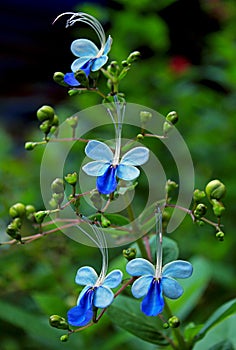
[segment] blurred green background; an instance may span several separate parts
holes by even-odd
[[[128,56],[131,51],[137,50],[141,51],[141,60],[134,65],[126,78],[121,84],[121,91],[125,93],[127,101],[144,105],[158,111],[165,116],[171,110],[177,110],[180,119],[177,127],[187,143],[194,162],[196,188],[204,189],[208,181],[218,177],[227,187],[227,195],[224,202],[227,209],[223,219],[226,237],[223,243],[217,241],[214,236],[214,230],[209,226],[200,227],[193,225],[188,217],[171,236],[179,243],[181,258],[192,259],[197,257],[206,263],[210,270],[206,288],[186,316],[185,321],[203,322],[215,308],[235,296],[235,246],[236,240],[234,230],[236,185],[235,181],[236,81],[236,6],[234,0],[222,1],[147,0],[137,1],[118,0],[105,2],[84,2],[77,6],[73,5],[66,11],[79,10],[92,14],[103,23],[107,34],[114,38],[110,58],[120,62]],[[47,318],[52,314],[66,315],[67,309],[74,305],[80,288],[73,282],[77,268],[83,265],[101,266],[99,251],[75,243],[62,234],[46,237],[31,244],[0,247],[1,272],[0,277],[0,312],[1,350],[38,349],[43,346],[47,349],[95,349],[112,350],[155,349],[156,347],[140,340],[113,325],[107,316],[97,325],[71,338],[67,344],[60,343],[59,338],[62,333],[49,327]],[[24,149],[24,141],[38,139],[42,136],[37,130],[35,111],[43,104],[53,104],[61,121],[79,110],[101,102],[94,94],[68,97],[66,90],[52,82],[51,77],[56,70],[67,70],[73,58],[69,50],[69,44],[72,38],[88,34],[85,29],[78,32],[75,28],[69,32],[65,44],[61,28],[51,29],[61,44],[53,46],[53,50],[46,53],[42,46],[43,55],[32,61],[29,70],[19,75],[14,65],[14,75],[6,75],[7,84],[2,83],[2,92],[0,113],[0,164],[0,226],[1,242],[8,239],[4,231],[9,221],[8,207],[18,201],[34,204],[38,210],[43,208],[39,180],[40,161],[43,154],[43,147],[27,153]],[[48,71],[47,61],[51,61],[48,76],[39,77],[37,73],[38,64]],[[52,23],[52,12],[44,10],[44,22]],[[119,254],[118,249],[109,251],[111,259]],[[22,58],[27,45],[20,45]],[[53,15],[60,13],[55,2]],[[173,169],[167,167],[169,178]],[[10,115],[14,104],[14,116]],[[37,47],[37,36],[33,41]],[[15,56],[13,51],[7,54]],[[107,89],[104,81],[103,90]],[[160,159],[166,160],[164,154]],[[47,46],[50,51],[50,41]]]

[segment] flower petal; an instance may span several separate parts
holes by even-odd
[[[139,176],[140,172],[136,167],[128,165],[120,164],[119,164],[117,172],[117,176],[122,179],[128,181],[129,181],[133,180]]]
[[[85,148],[85,152],[88,157],[95,160],[99,160],[103,161],[112,162],[113,157],[113,153],[109,147],[104,143],[96,140],[93,140],[89,141]]]
[[[121,160],[120,164],[129,165],[135,165],[133,166],[141,165],[147,162],[149,157],[149,150],[145,147],[136,147],[127,152],[121,159]]]
[[[176,260],[178,261],[173,261],[165,265],[162,270],[162,276],[176,278],[187,278],[191,276],[193,271],[193,269],[192,264],[186,261],[180,260]]]
[[[100,176],[104,174],[107,169],[110,165],[110,163],[99,161],[92,161],[83,166],[82,169],[87,175],[94,176]]]
[[[156,275],[155,274],[155,269],[152,263],[147,260],[142,258],[137,258],[128,262],[126,266],[126,271],[132,276],[153,275],[152,276]]]
[[[148,292],[150,285],[151,284],[153,279],[153,275],[144,275],[137,279],[133,284],[131,290],[132,293],[135,298],[140,298],[146,295]]]
[[[162,293],[162,285],[160,280],[153,279],[147,294],[145,298],[143,300],[141,304],[141,310],[148,316],[156,316],[161,313],[164,307],[164,301]]]
[[[92,318],[93,314],[93,304],[94,296],[95,294],[94,289],[85,287],[81,294],[82,294],[82,297],[80,297],[79,301],[76,306],[69,310],[67,315],[68,317],[68,321],[71,325],[76,326],[83,326],[89,323]]]
[[[103,286],[99,286],[96,290],[94,298],[94,306],[100,308],[104,308],[110,305],[112,302],[114,298],[114,295],[110,288]]]
[[[96,45],[91,41],[87,39],[76,39],[78,40],[74,40],[71,45],[71,51],[75,56],[79,57],[90,56],[90,58],[91,58],[95,57],[98,53],[99,51]]]
[[[75,72],[82,69],[84,68],[82,67],[87,67],[87,66],[91,61],[91,65],[93,61],[92,62],[91,57],[85,56],[87,57],[82,57],[75,60],[73,62],[71,66],[71,70],[74,72]],[[85,72],[87,76],[89,73],[86,69],[86,68],[85,68]]]
[[[96,282],[98,278],[98,276],[96,272],[93,268],[88,266],[83,266],[85,267],[82,267],[78,270],[76,275],[75,282],[80,285],[93,286]]]
[[[104,286],[111,288],[115,288],[120,284],[122,280],[123,274],[120,270],[117,269],[110,272],[106,277],[103,283],[103,287]]]
[[[100,69],[103,65],[105,65],[108,59],[108,56],[107,55],[103,55],[99,57],[94,59],[91,69],[92,71],[96,71]]]
[[[171,299],[176,299],[180,297],[183,293],[183,289],[181,285],[175,280],[169,277],[162,277],[162,280],[163,294],[167,297]]]
[[[109,35],[107,40],[104,46],[103,54],[106,55],[107,55],[111,48],[112,42],[113,40],[111,36]]]
[[[116,175],[117,171],[117,167],[110,166],[105,172],[102,176],[97,177],[97,181],[96,183],[98,191],[103,194],[109,194],[115,191],[115,190],[117,186]]]
[[[79,82],[75,77],[73,72],[69,73],[66,73],[64,77],[64,82],[71,86],[79,86],[80,84]]]

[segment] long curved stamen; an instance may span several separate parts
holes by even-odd
[[[75,13],[73,12],[67,12],[60,14],[53,22],[53,24],[61,17],[65,15],[73,15],[67,20],[66,24],[66,28],[72,26],[77,22],[85,23],[86,24],[90,26],[96,33],[98,37],[101,44],[101,48],[100,52],[104,48],[106,40],[105,33],[103,28],[101,24],[97,19],[90,15],[82,12]]]
[[[156,215],[156,250],[157,254],[156,259],[156,263],[155,278],[158,279],[161,277],[162,263],[162,213],[160,207],[158,206],[156,210],[155,217]]]

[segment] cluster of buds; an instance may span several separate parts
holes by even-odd
[[[64,180],[61,178],[57,178],[52,182],[51,186],[52,194],[52,199],[50,200],[50,204],[53,208],[60,207],[60,206],[64,199],[64,193],[65,187]]]
[[[176,111],[172,111],[168,113],[165,119],[165,121],[163,125],[163,132],[164,136],[168,136],[166,135],[172,130],[174,125],[178,122],[178,116]]]
[[[54,133],[56,132],[58,128],[59,122],[57,115],[55,113],[54,109],[50,106],[45,105],[43,106],[37,110],[37,117],[40,122],[41,122],[40,126],[40,130],[45,134],[45,139],[47,138],[49,133]]]

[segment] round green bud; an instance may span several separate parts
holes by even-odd
[[[218,180],[217,179],[209,182],[206,186],[205,190],[207,195],[210,201],[211,200],[213,199],[220,200],[224,197],[226,192],[226,188],[224,184]]]
[[[73,186],[76,185],[78,178],[78,176],[76,172],[75,172],[71,174],[67,174],[65,177],[65,181],[69,184]]]
[[[195,189],[193,195],[193,200],[197,203],[201,202],[205,197],[206,196],[205,192],[198,189]]]
[[[28,220],[32,220],[34,216],[34,214],[36,211],[35,207],[32,205],[26,205],[25,210],[26,208],[26,217]]]
[[[162,325],[162,326],[164,329],[168,329],[170,327],[168,322],[164,322]]]
[[[130,63],[134,62],[135,61],[140,58],[141,55],[139,51],[135,51],[131,53],[130,54],[127,59],[127,62]]]
[[[49,324],[53,327],[58,329],[69,330],[69,326],[66,320],[62,317],[58,315],[53,315],[51,316],[50,316],[49,320]]]
[[[215,216],[220,217],[221,217],[225,210],[225,208],[222,202],[217,201],[219,200],[213,199],[212,198],[211,202],[213,206],[213,211]]]
[[[90,196],[90,200],[91,200],[93,204],[96,209],[101,210],[102,206],[102,199],[100,193],[95,189],[96,190],[92,190]]]
[[[72,116],[68,118],[67,117],[66,121],[70,127],[75,128],[77,127],[78,123],[78,116]]]
[[[69,335],[67,334],[65,334],[61,336],[60,339],[62,342],[67,342],[69,339]]]
[[[171,111],[173,112],[169,112],[166,117],[166,121],[174,125],[175,124],[178,122],[178,116],[176,111]]]
[[[144,135],[140,134],[139,134],[136,136],[137,140],[141,140],[140,141],[144,139]]]
[[[173,191],[178,188],[178,184],[175,182],[169,179],[168,179],[165,186],[165,190],[168,195]]]
[[[47,215],[49,214],[48,211],[39,211],[35,213],[34,212],[34,217],[36,222],[39,224],[41,224]]]
[[[147,123],[152,117],[152,113],[148,111],[141,111],[140,114],[140,120],[142,124],[145,123]]]
[[[21,203],[18,203],[14,204],[14,205],[10,207],[9,211],[9,215],[13,218],[19,217],[23,217],[25,214],[25,205]]]
[[[168,322],[170,327],[173,328],[178,328],[180,325],[180,321],[178,317],[174,316],[170,317],[172,318],[169,318]]]
[[[65,186],[64,184],[64,180],[61,178],[57,178],[52,182],[51,187],[51,189],[53,193],[64,193]]]
[[[15,239],[21,242],[21,236],[19,228],[20,225],[21,227],[21,224],[15,220],[19,219],[18,218],[14,220],[12,221],[14,222],[12,222],[7,226],[6,233],[11,237],[14,239]]]
[[[199,203],[195,209],[193,215],[194,213],[194,216],[198,219],[199,219],[205,215],[207,211],[207,208],[205,204],[201,203]]]
[[[52,124],[51,125],[51,121],[47,120],[46,120],[41,124],[40,125],[40,129],[44,134],[48,134],[50,132]]]
[[[79,92],[80,91],[75,89],[72,89],[68,90],[68,92],[69,96],[73,96],[78,94]]]
[[[80,70],[76,71],[74,75],[76,80],[82,85],[84,86],[88,86],[88,79],[85,72],[83,70]]]
[[[65,74],[61,72],[55,72],[53,76],[53,80],[58,84],[62,86],[66,86],[66,87],[69,85],[64,82],[64,78]]]
[[[170,122],[165,121],[163,125],[163,134],[166,136],[173,128],[173,124],[169,123]]]
[[[121,63],[123,67],[127,67],[131,65],[126,61],[128,60],[123,60]]]
[[[124,249],[123,252],[122,251],[124,257],[129,261],[135,258],[137,253],[137,250],[134,248],[127,248],[129,249]]]
[[[224,241],[224,232],[220,231],[216,233],[216,238],[220,241]]]
[[[59,205],[63,202],[64,196],[64,191],[62,194],[62,192],[60,193],[53,193],[52,198],[57,204],[58,205]]]
[[[107,66],[107,71],[110,73],[115,74],[119,73],[120,68],[117,61],[112,61],[108,67]]]
[[[55,114],[53,119],[51,125],[57,127],[59,126],[59,119],[57,115]]]
[[[101,215],[101,226],[104,228],[106,228],[110,226],[111,224],[110,220],[108,219],[103,215]]]
[[[39,143],[33,142],[26,142],[25,145],[25,150],[33,150],[38,144]]]
[[[51,106],[45,105],[43,106],[37,110],[37,117],[40,122],[43,122],[48,120],[51,121],[53,120],[55,112],[53,108]]]

